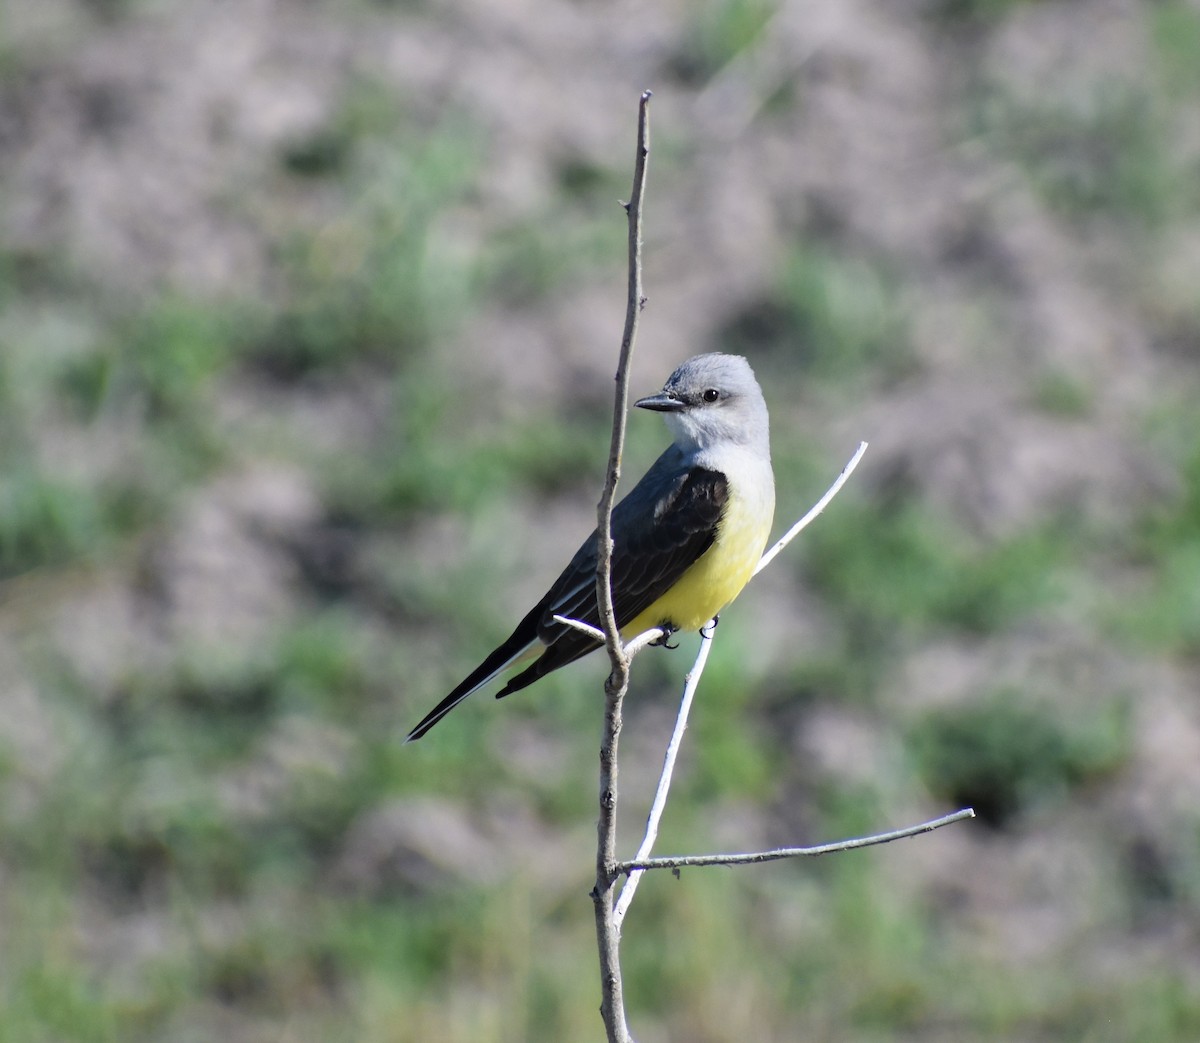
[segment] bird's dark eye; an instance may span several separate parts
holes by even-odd
[[[717,401],[720,396],[718,389],[712,388],[707,388],[702,393],[702,398],[707,403],[711,403]]]

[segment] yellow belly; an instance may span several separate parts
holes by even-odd
[[[752,575],[765,547],[773,517],[773,502],[748,502],[733,495],[727,504],[715,541],[674,586],[620,630],[625,640],[668,622],[680,631],[697,630],[724,609],[741,591]]]

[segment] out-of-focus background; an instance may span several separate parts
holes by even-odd
[[[479,694],[415,746],[404,732],[508,631],[594,523],[624,304],[625,218],[639,91],[654,89],[644,316],[632,390],[648,394],[688,354],[722,348],[750,357],[772,408],[780,532],[825,489],[861,438],[873,448],[845,494],[724,616],[658,847],[668,854],[817,842],[905,824],[971,803],[981,818],[917,840],[825,860],[647,879],[627,923],[624,949],[631,1023],[641,1042],[1200,1040],[1200,12],[1195,0],[705,0],[701,2],[205,0],[7,0],[0,4],[0,1041],[583,1041],[602,1037],[590,901],[603,660],[596,656],[501,704]],[[638,659],[624,745],[622,851],[632,852],[695,637]],[[637,475],[667,441],[658,418],[632,417],[626,474]]]

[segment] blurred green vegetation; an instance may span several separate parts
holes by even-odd
[[[1193,161],[1176,147],[1183,119],[1200,86],[1195,71],[1200,63],[1200,17],[1186,4],[1170,0],[1147,9],[1150,62],[1137,70],[1115,73],[1086,92],[1067,84],[1063,92],[998,89],[992,84],[981,84],[974,97],[974,129],[996,154],[1017,160],[1034,189],[1053,212],[1073,221],[1103,223],[1119,227],[1131,250],[1150,250],[1166,223],[1195,212],[1199,202]],[[963,7],[1000,8],[1022,0],[987,0]]]
[[[1190,423],[1184,437],[1186,446],[1177,473],[1181,482],[1173,497],[1146,510],[1128,548],[1128,557],[1149,574],[1149,581],[1132,596],[1116,605],[1113,612],[1115,627],[1121,636],[1191,656],[1200,651],[1200,443]]]
[[[968,24],[1001,19],[1017,7],[1032,0],[934,0],[928,7],[933,15],[951,25]]]
[[[869,644],[916,629],[947,628],[973,633],[993,633],[1036,613],[1054,599],[1056,574],[1069,570],[1077,537],[1065,523],[1019,533],[1010,539],[981,542],[940,516],[906,498],[892,505],[875,501],[868,507],[843,507],[839,524],[814,533],[805,550],[808,575],[844,614],[849,631],[863,634]]]
[[[780,6],[772,0],[704,0],[694,7],[673,63],[676,75],[686,83],[704,84],[731,61],[751,47],[760,36]]]
[[[527,508],[593,500],[607,442],[607,387],[571,403],[571,423],[539,407],[508,414],[455,358],[457,333],[487,308],[533,309],[596,271],[620,272],[625,232],[613,200],[626,191],[627,171],[564,155],[553,168],[558,195],[538,215],[499,218],[481,242],[463,238],[458,210],[475,202],[488,175],[484,132],[461,113],[407,111],[391,89],[356,80],[326,126],[281,148],[271,176],[304,216],[273,239],[271,283],[229,300],[162,291],[135,302],[105,291],[58,256],[0,255],[0,610],[7,625],[0,663],[28,714],[25,736],[0,740],[0,1042],[200,1040],[584,1040],[600,1036],[588,886],[600,664],[555,677],[495,708],[477,705],[418,747],[401,746],[404,729],[509,622],[515,541],[540,537]],[[1130,759],[1132,705],[1122,697],[1052,708],[1029,693],[987,686],[970,705],[913,712],[879,698],[888,664],[926,640],[982,640],[1036,629],[1081,598],[1120,649],[1194,658],[1200,646],[1200,445],[1186,444],[1175,494],[1136,510],[1136,532],[1106,537],[1072,518],[1045,519],[1001,538],[985,538],[907,490],[844,494],[804,537],[789,566],[839,632],[800,660],[759,668],[750,607],[723,619],[663,839],[681,849],[708,849],[727,809],[750,806],[823,840],[895,825],[894,783],[981,811],[980,829],[1014,829],[1117,776]],[[812,864],[647,879],[625,933],[630,1019],[649,1040],[962,1038],[1193,1041],[1200,1033],[1200,999],[1186,965],[1161,962],[1103,984],[971,951],[956,934],[953,896],[893,888],[887,861],[861,852]],[[834,399],[915,376],[902,268],[833,240],[797,244],[757,300],[730,318],[717,346],[748,352],[770,382],[783,519],[839,466],[782,403]],[[58,607],[116,575],[143,598],[145,615],[170,615],[157,560],[191,502],[221,476],[262,460],[302,469],[320,503],[311,533],[270,544],[290,565],[295,605],[271,630],[217,642],[178,637],[162,619],[138,620],[139,645],[110,673],[74,653],[90,635]],[[1082,111],[999,96],[978,105],[979,129],[1060,217],[1130,222],[1151,239],[1197,196],[1167,145],[1177,112],[1153,92],[1123,85]],[[906,749],[867,783],[814,777],[790,744],[810,709],[836,705],[875,714]],[[438,862],[403,832],[391,857],[356,874],[350,837],[369,816],[424,799],[443,801],[496,864]],[[675,59],[681,83],[704,82],[757,41],[778,6],[756,0],[715,0],[692,12]],[[254,404],[327,398],[370,386],[370,438],[340,442],[283,415],[246,415],[229,404],[250,388]],[[1161,77],[1184,99],[1200,94],[1200,18],[1183,4],[1160,3],[1150,15]],[[508,859],[498,833],[551,835],[579,871],[570,887],[543,886],[536,857]],[[1086,419],[1096,396],[1070,373],[1031,374],[1030,398],[1050,416]],[[639,660],[636,715],[671,696],[691,647]],[[933,4],[946,18],[1001,20],[1018,0]],[[1137,574],[1125,599],[1088,571],[1102,552]],[[1173,430],[1194,433],[1194,407],[1173,404]],[[1098,916],[1117,947],[1121,897]],[[803,776],[804,807],[791,807],[781,781]]]
[[[1025,692],[1000,690],[969,705],[930,712],[913,723],[907,742],[917,769],[930,790],[956,806],[972,806],[983,820],[997,826],[1009,825],[1014,817],[1054,801],[1061,802],[1071,791],[1105,778],[1127,761],[1130,752],[1129,707],[1125,701],[1100,707],[1083,722],[1062,721],[1061,715],[1032,703]]]
[[[995,109],[988,113],[986,131],[1003,153],[1013,155],[1025,166],[1034,187],[1052,209],[1072,219],[1100,218],[1141,228],[1163,223],[1174,211],[1175,199],[1188,189],[1184,172],[1174,168],[1166,136],[1169,132],[1150,90],[1134,86],[1117,85],[1081,109],[1061,108],[1043,100],[1032,102],[1002,101],[994,97]]]
[[[718,338],[724,350],[749,353],[771,365],[772,356],[785,359],[790,370],[800,369],[828,389],[850,389],[861,393],[868,384],[892,383],[913,371],[906,319],[899,295],[900,280],[884,262],[850,255],[831,245],[801,242],[783,261],[775,284],[764,298],[751,301],[727,321]]]

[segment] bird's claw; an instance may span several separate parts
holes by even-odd
[[[674,644],[670,643],[671,636],[676,632],[677,628],[668,623],[664,623],[659,625],[663,635],[649,643],[653,646],[665,648],[671,650],[678,648],[678,643]]]

